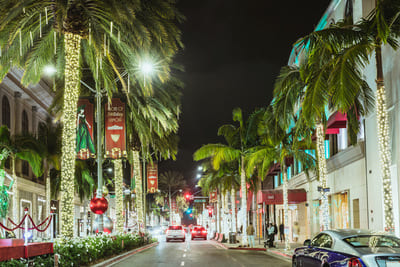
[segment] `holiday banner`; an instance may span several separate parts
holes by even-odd
[[[136,190],[136,182],[134,168],[133,163],[131,166],[131,191],[132,189],[134,193],[136,193],[135,188]]]
[[[150,193],[156,193],[158,189],[158,167],[156,163],[152,163],[147,165],[147,192]]]
[[[217,202],[217,190],[213,190],[215,191],[211,191],[209,197],[209,203]]]
[[[76,148],[77,158],[84,160],[95,157],[96,150],[95,150],[93,134],[93,119],[94,107],[92,103],[87,99],[78,99],[77,122]]]
[[[126,145],[125,119],[125,104],[121,100],[117,98],[113,98],[111,103],[105,103],[105,149],[106,147],[105,157],[109,158],[116,159],[127,156]]]
[[[177,206],[176,199],[172,199],[172,202],[171,209],[173,212],[177,212]]]

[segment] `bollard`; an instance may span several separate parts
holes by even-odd
[[[27,245],[28,243],[28,222],[27,217],[25,217],[24,226],[25,226],[24,229],[25,227],[24,238],[24,245]],[[27,209],[26,207],[24,211],[26,216],[28,213],[28,208]]]

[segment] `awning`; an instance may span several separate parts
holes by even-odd
[[[257,203],[260,204],[265,203],[268,205],[272,205],[274,204],[279,205],[283,204],[283,192],[284,191],[275,189],[273,190],[263,190],[258,192],[257,197]],[[303,189],[289,189],[288,192],[288,203],[291,204],[295,204],[307,201],[307,194],[305,190]]]
[[[329,129],[335,129],[337,130],[341,128],[346,128],[347,120],[347,115],[337,111],[331,115],[328,120],[327,125],[327,132],[328,130]],[[328,131],[327,134],[329,134]]]

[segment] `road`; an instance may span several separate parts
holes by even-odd
[[[152,248],[128,257],[112,266],[119,267],[144,266],[153,267],[153,266],[168,267],[188,266],[193,267],[233,267],[262,266],[285,267],[291,266],[290,262],[275,256],[268,255],[264,252],[257,251],[229,250],[222,248],[213,241],[196,240],[192,241],[188,237],[184,243],[180,241],[165,243],[165,238],[161,238],[158,246]]]

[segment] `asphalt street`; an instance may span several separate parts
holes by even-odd
[[[185,242],[177,241],[165,242],[165,238],[161,238],[158,246],[152,248],[128,257],[112,265],[119,267],[143,266],[150,267],[154,266],[167,267],[187,266],[194,267],[236,267],[259,266],[287,267],[292,265],[288,260],[282,259],[276,256],[269,255],[264,252],[256,251],[230,250],[222,248],[213,241],[196,240],[192,241],[188,237]]]

